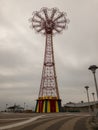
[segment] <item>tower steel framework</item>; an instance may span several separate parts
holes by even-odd
[[[66,17],[66,14],[63,12],[61,12],[56,8],[49,9],[45,7],[39,11],[33,12],[33,17],[31,18],[32,26],[35,30],[36,32],[44,34],[46,37],[45,52],[44,56],[44,60],[42,74],[38,99],[37,99],[35,111],[38,112],[59,112],[60,110],[61,104],[61,100],[59,94],[57,79],[55,65],[54,57],[53,44],[53,35],[57,33],[61,33],[67,26],[68,20]]]

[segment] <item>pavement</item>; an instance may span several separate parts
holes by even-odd
[[[18,114],[12,113],[4,113],[0,114],[0,130],[4,130],[14,128],[15,127],[24,125],[36,120],[44,116],[45,115],[37,115],[33,114],[35,115],[30,114],[20,114],[16,113]],[[24,115],[25,118],[23,118]],[[32,115],[33,117],[30,116]],[[19,117],[20,115],[20,119]]]
[[[27,127],[23,128],[23,130],[27,130],[27,129],[31,130],[33,128],[35,130],[39,130],[41,128],[44,130],[56,130],[60,129],[61,130],[65,130],[65,127],[68,130],[73,130],[74,126],[76,126],[75,129],[75,130],[87,130],[84,125],[86,121],[85,121],[89,116],[90,118],[90,115],[86,113],[87,114],[83,113],[40,113],[42,114],[38,113],[29,113],[31,114],[25,113],[0,113],[0,130],[16,130],[16,129],[18,130],[18,128],[22,128],[22,126],[26,126]],[[86,126],[90,127],[88,125],[88,124],[92,126],[92,118]],[[81,129],[80,128],[81,125]],[[95,130],[97,130],[96,128]]]
[[[89,121],[91,126],[93,130],[98,130],[98,117],[94,117],[96,116],[92,117],[91,117]]]

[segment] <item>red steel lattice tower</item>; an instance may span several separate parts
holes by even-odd
[[[61,33],[67,26],[68,20],[65,15],[65,13],[61,12],[56,8],[49,9],[45,7],[38,11],[37,11],[33,13],[33,17],[31,18],[32,26],[35,30],[37,32],[44,34],[46,37],[45,52],[44,56],[44,60],[42,74],[40,88],[38,99],[36,103],[36,106],[35,111],[38,112],[59,112],[60,110],[61,104],[61,100],[59,94],[57,79],[55,67],[54,55],[53,48],[53,35],[57,33]]]

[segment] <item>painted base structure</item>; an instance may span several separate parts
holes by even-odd
[[[44,113],[55,112],[60,112],[61,104],[61,100],[56,98],[57,97],[41,97],[37,100],[36,105],[35,112],[41,113],[44,112],[42,113],[46,112]]]

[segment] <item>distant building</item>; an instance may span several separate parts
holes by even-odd
[[[88,102],[74,103],[71,102],[64,104],[64,107],[62,107],[62,111],[67,112],[88,112],[89,111],[89,107],[90,105],[90,110],[93,111],[94,111],[95,106],[98,110],[98,101],[94,102],[92,102],[88,103]]]
[[[15,106],[11,106],[6,109],[10,112],[23,112],[24,110],[24,108],[19,105],[13,105]]]

